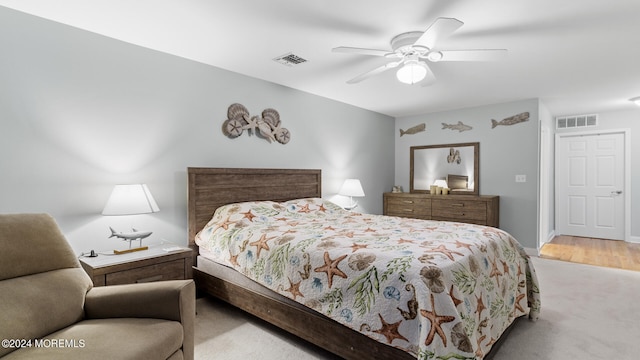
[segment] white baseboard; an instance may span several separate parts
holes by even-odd
[[[640,236],[631,236],[628,242],[635,243],[640,243]]]
[[[539,249],[525,247],[524,249],[527,255],[537,257],[541,254],[539,254]]]

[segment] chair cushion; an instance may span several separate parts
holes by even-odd
[[[43,337],[83,319],[84,311],[85,295],[92,286],[90,279],[82,268],[70,268],[52,271],[0,281],[0,339],[30,339]],[[13,349],[0,347],[0,357]]]
[[[183,329],[181,324],[176,321],[140,318],[120,318],[116,319],[107,319],[85,320],[50,335],[39,341],[39,347],[34,346],[17,350],[9,354],[4,360],[26,359],[33,360],[55,360],[60,359],[91,360],[118,359],[122,360],[133,359],[159,359],[180,358],[180,352],[176,353],[181,347],[183,339]]]
[[[47,214],[0,214],[0,280],[8,279],[63,268],[80,267],[78,259],[53,218]]]

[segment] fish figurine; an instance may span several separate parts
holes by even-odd
[[[426,124],[424,123],[417,125],[405,130],[400,129],[400,136],[402,136],[406,134],[410,134],[410,135],[425,131],[426,129]]]
[[[492,125],[492,129],[499,125],[513,125],[519,123],[524,122],[529,120],[529,112],[524,112],[504,119],[500,121],[499,122],[493,119],[491,119]]]
[[[442,129],[446,129],[457,130],[460,132],[471,130],[472,128],[471,126],[464,124],[460,121],[456,124],[450,124],[442,123],[443,126]]]

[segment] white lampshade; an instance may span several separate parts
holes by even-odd
[[[151,213],[159,212],[159,208],[148,188],[146,184],[130,184],[128,185],[116,185],[113,190],[102,212],[102,215],[129,215]]]
[[[448,187],[447,182],[443,179],[438,179],[440,180],[436,180],[433,185],[444,188],[446,188]]]
[[[396,75],[399,81],[406,84],[414,84],[422,80],[426,77],[427,71],[426,67],[422,65],[419,61],[408,61],[397,71]]]
[[[365,195],[363,189],[359,180],[357,179],[346,179],[341,188],[338,194],[343,196],[360,197],[364,197]]]

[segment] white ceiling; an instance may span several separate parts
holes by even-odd
[[[581,114],[620,110],[634,107],[627,99],[640,95],[640,0],[283,0],[0,0],[1,5],[124,41],[322,96],[392,116],[404,116],[539,97],[553,115]],[[384,58],[331,52],[338,45],[390,50],[389,40],[395,35],[409,31],[423,31],[438,17],[454,17],[465,23],[453,35],[439,42],[440,49],[508,48],[508,58],[499,62],[442,62],[429,65],[438,79],[433,86],[406,85],[397,81],[393,70],[353,85],[346,84],[347,80],[390,61]],[[281,65],[271,59],[290,52],[309,61],[293,67]]]

